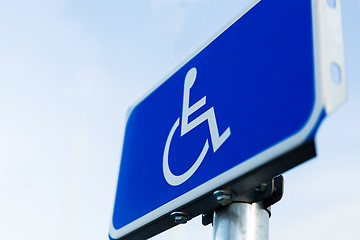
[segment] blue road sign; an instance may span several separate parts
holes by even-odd
[[[327,37],[334,33],[324,27],[330,12],[336,18],[341,16],[341,10],[332,8],[323,1],[262,0],[254,2],[247,12],[221,31],[175,71],[157,88],[135,106],[129,116],[126,128],[111,229],[109,238],[116,239],[146,238],[175,225],[168,218],[172,211],[185,209],[192,215],[197,215],[211,209],[206,204],[195,209],[192,204],[205,198],[218,188],[243,179],[262,168],[266,170],[266,177],[272,177],[308,158],[299,161],[286,163],[284,167],[277,168],[273,161],[314,139],[317,128],[324,117],[344,99],[344,85],[342,45],[342,34],[334,34],[339,44],[335,46]],[[338,65],[341,80],[336,83],[331,81],[330,63]],[[258,183],[248,179],[249,186]],[[335,98],[326,93],[336,92]]]

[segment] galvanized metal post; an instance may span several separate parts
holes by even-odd
[[[263,202],[248,203],[238,202],[233,202],[228,205],[215,210],[213,218],[213,240],[269,240],[269,213],[264,207]]]

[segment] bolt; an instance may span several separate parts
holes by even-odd
[[[261,185],[256,187],[255,190],[259,192],[265,192],[266,188],[267,188],[267,184],[266,183],[262,183]]]
[[[213,193],[213,194],[216,199],[221,205],[225,205],[229,204],[234,200],[235,196],[233,193],[227,190],[218,190]]]
[[[191,218],[191,217],[188,213],[184,212],[174,212],[172,213],[171,214],[172,218],[173,217],[176,224],[184,224],[188,222]]]

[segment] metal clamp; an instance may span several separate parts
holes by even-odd
[[[283,194],[284,184],[284,180],[282,175],[280,175],[267,182],[265,182],[245,193],[235,197],[235,194],[229,190],[217,190],[212,194],[215,198],[222,206],[230,204],[234,202],[253,203],[262,201],[265,209],[267,209],[272,205],[281,200]],[[213,211],[202,214],[202,224],[205,225],[212,223],[213,219]],[[271,215],[270,210],[268,210],[270,216]]]

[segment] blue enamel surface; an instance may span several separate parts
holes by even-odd
[[[126,225],[252,157],[299,132],[309,119],[315,103],[315,87],[312,41],[311,0],[296,1],[290,0],[263,0],[235,23],[134,108],[127,122],[113,217],[113,227],[118,229]],[[232,134],[217,151],[213,153],[207,121],[203,123],[187,134],[180,138],[180,126],[176,131],[170,147],[169,164],[173,173],[178,175],[187,171],[197,158],[205,141],[209,139],[210,149],[197,171],[185,182],[178,186],[171,186],[166,182],[162,170],[163,153],[166,140],[170,130],[177,118],[181,118],[184,80],[187,72],[195,66],[197,70],[197,77],[194,85],[191,89],[190,105],[207,96],[207,104],[190,118],[194,118],[208,109],[214,107],[220,135],[230,126]]]

